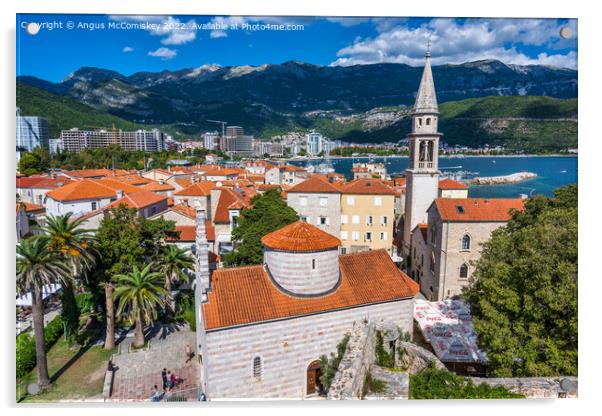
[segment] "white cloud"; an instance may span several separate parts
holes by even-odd
[[[338,51],[336,60],[330,64],[343,66],[384,62],[403,63],[416,66],[423,63],[426,44],[429,39],[432,43],[432,60],[434,64],[455,64],[484,59],[497,59],[509,64],[539,64],[573,68],[577,68],[577,53],[573,51],[563,54],[539,53],[536,57],[531,57],[517,49],[517,45],[536,47],[545,47],[549,49],[576,48],[576,36],[572,39],[564,40],[559,37],[559,30],[564,25],[553,19],[468,19],[462,23],[453,19],[435,18],[417,27],[409,27],[404,21],[394,25],[384,19],[375,20],[378,34],[374,37],[356,39],[352,44]],[[570,21],[568,25],[576,32],[576,22]]]
[[[161,47],[157,49],[158,50],[148,52],[148,55],[152,57],[158,57],[162,59],[163,60],[168,60],[173,58],[177,55],[177,51],[175,50],[164,47]]]
[[[123,53],[129,53],[134,51],[134,48],[129,46],[125,46],[122,50]]]

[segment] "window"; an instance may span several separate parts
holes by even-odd
[[[322,206],[327,206],[327,201],[329,200],[325,197],[320,197],[319,200],[319,205]]]
[[[347,224],[348,222],[348,216],[346,215],[341,215],[341,224]]]
[[[365,240],[367,241],[371,241],[372,239],[372,233],[370,232],[366,232],[365,235]]]
[[[354,241],[358,241],[359,239],[359,232],[357,231],[353,231],[352,234],[352,240]]]
[[[385,225],[386,226],[387,224],[387,220],[388,222],[387,216],[382,216],[381,219],[381,225]]]
[[[155,215],[157,211],[157,207],[156,206],[152,206],[151,209],[151,215]]]
[[[373,225],[373,217],[371,216],[367,216],[366,219],[366,224],[369,225]]]
[[[465,234],[462,239],[462,250],[470,250],[471,240],[470,236],[467,234]]]
[[[424,255],[421,255],[421,266],[424,266]]]
[[[352,196],[348,196],[347,199],[347,204],[351,206],[353,206],[355,202],[355,198]]]
[[[299,197],[299,200],[300,206],[307,206],[307,197],[301,196],[303,197]]]
[[[374,205],[377,206],[382,206],[382,197],[378,196],[377,196],[375,197],[374,198]]]
[[[341,249],[341,254],[346,254],[346,249],[347,248],[343,247]]]
[[[426,118],[426,124],[427,126],[431,124],[431,120],[430,118]]]
[[[359,224],[360,220],[359,215],[353,215],[352,218],[352,223],[355,224]]]
[[[341,231],[341,239],[343,240],[347,240],[348,238],[348,231]]]
[[[466,264],[462,264],[462,265],[460,268],[460,278],[461,278],[465,279],[468,278],[468,265]]]
[[[256,356],[253,360],[253,377],[257,380],[261,380],[262,372],[262,367],[261,358]]]
[[[422,126],[422,118],[418,118],[419,127],[420,126]]]
[[[327,225],[327,218],[325,217],[319,217],[319,224],[322,225]]]
[[[91,202],[91,207],[92,211],[95,211],[97,208],[97,202]]]
[[[381,232],[380,234],[380,238],[382,241],[386,241],[388,236],[387,237],[387,232]]]
[[[316,268],[316,260],[314,259],[312,259],[312,270],[315,270]]]
[[[434,272],[435,270],[435,258],[433,253],[431,257],[430,268],[431,272]]]

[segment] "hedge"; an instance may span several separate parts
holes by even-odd
[[[23,333],[16,338],[16,376],[18,379],[23,377],[31,371],[36,366],[36,356],[35,341],[33,335],[29,333]],[[63,332],[63,327],[60,315],[58,315],[45,326],[44,334],[46,350],[47,351],[53,346],[60,337]]]

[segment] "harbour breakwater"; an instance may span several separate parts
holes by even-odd
[[[507,175],[486,177],[476,177],[471,180],[471,184],[478,185],[491,185],[504,184],[515,183],[523,181],[537,177],[537,174],[532,172],[520,172]]]

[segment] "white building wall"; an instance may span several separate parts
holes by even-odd
[[[335,193],[305,193],[289,192],[287,196],[287,205],[292,208],[302,217],[306,218],[307,222],[325,231],[340,239],[341,223],[340,225],[341,205],[341,194]],[[326,224],[322,225],[319,220],[321,217],[326,218]],[[326,202],[324,206],[320,201],[324,199]]]
[[[111,203],[111,199],[107,198],[94,200],[87,200],[67,201],[63,202],[55,200],[48,196],[46,203],[47,214],[52,216],[63,215],[71,212],[75,216],[83,215],[105,206]],[[93,210],[92,202],[96,202],[96,206]]]
[[[353,322],[368,319],[372,321],[384,320],[394,322],[403,330],[412,333],[413,298],[391,302],[376,304],[296,318],[208,332],[205,335],[202,370],[205,383],[205,391],[209,400],[246,398],[285,399],[301,399],[306,397],[306,381],[307,366],[321,356],[336,352],[336,346],[352,328]],[[257,355],[262,359],[262,380],[256,380],[253,375],[253,360]]]
[[[407,255],[411,242],[411,232],[418,224],[427,222],[427,210],[438,195],[438,175],[427,173],[414,173],[407,170],[407,178],[405,208],[404,231],[404,244]]]

